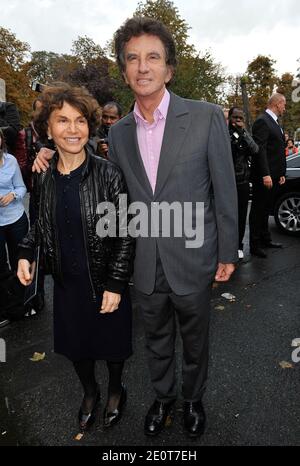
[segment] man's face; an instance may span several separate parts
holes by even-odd
[[[238,109],[234,109],[231,116],[230,117],[230,121],[233,126],[242,127],[240,128],[244,127],[244,114],[242,110]]]
[[[102,124],[108,127],[112,126],[115,123],[120,119],[117,108],[112,106],[104,106],[102,113]]]
[[[278,116],[282,116],[284,114],[286,105],[286,101],[285,97],[281,97],[283,98],[279,100],[276,106],[278,111]]]
[[[161,99],[165,89],[165,84],[169,82],[172,76],[172,71],[170,66],[166,64],[166,55],[164,46],[161,40],[156,36],[145,34],[138,37],[131,38],[125,45],[125,71],[123,74],[126,82],[132,89],[137,99],[142,99],[150,97]]]

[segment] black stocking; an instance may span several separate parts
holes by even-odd
[[[121,390],[122,370],[123,372],[124,360],[118,362],[106,361],[109,373],[108,396],[108,411],[114,411],[118,406],[120,400]]]
[[[95,377],[95,360],[89,360],[74,361],[73,364],[76,372],[79,378],[84,390],[84,396],[81,407],[84,414],[90,413],[94,405],[97,392],[97,385]]]

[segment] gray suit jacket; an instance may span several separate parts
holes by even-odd
[[[196,217],[195,202],[204,202],[204,242],[201,248],[187,248],[186,243],[187,238],[184,229],[182,237],[143,237],[137,238],[134,272],[134,283],[137,289],[149,295],[154,291],[156,268],[156,255],[158,250],[166,277],[172,290],[179,295],[184,295],[199,292],[207,286],[213,279],[218,262],[232,263],[237,261],[238,239],[236,186],[228,131],[222,111],[218,106],[209,103],[184,99],[170,93],[171,95],[159,163],[155,192],[153,194],[138,147],[136,131],[136,123],[132,112],[127,116],[111,127],[109,138],[109,158],[121,167],[127,183],[131,202],[141,201],[150,208],[157,208],[157,203],[165,201],[169,203],[178,202],[183,206],[184,202],[193,202],[193,225],[196,226]],[[161,235],[161,225],[152,225],[152,231]]]

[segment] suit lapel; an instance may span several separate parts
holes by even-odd
[[[276,127],[276,131],[280,133],[280,135],[284,140],[284,136],[283,131],[281,127],[272,117],[269,113],[265,112],[265,114],[269,120],[272,124],[275,129]]]
[[[178,156],[180,150],[190,124],[190,115],[183,99],[170,92],[170,102],[166,122],[159,163],[154,198],[158,196],[177,160]]]
[[[126,151],[128,154],[128,161],[138,181],[143,188],[152,198],[153,194],[151,186],[147,175],[144,166],[142,158],[140,152],[137,139],[136,124],[133,114],[132,113],[124,124],[124,132],[123,137],[125,146],[129,149]]]

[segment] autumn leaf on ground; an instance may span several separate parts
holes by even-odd
[[[30,358],[31,361],[36,362],[43,360],[45,357],[45,352],[42,353],[36,352],[35,351],[32,358]]]
[[[74,438],[74,440],[79,441],[81,440],[84,434],[82,433],[78,433]]]
[[[293,364],[290,363],[286,361],[282,361],[278,364],[282,367],[280,368],[287,369],[294,368]]]

